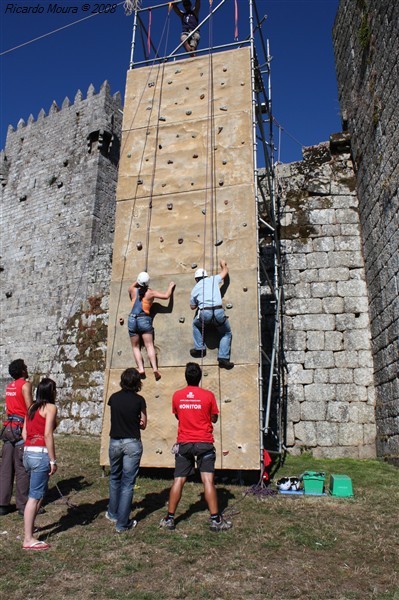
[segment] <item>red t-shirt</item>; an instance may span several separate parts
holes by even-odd
[[[32,419],[27,419],[26,424],[27,438],[25,442],[26,447],[34,446],[45,447],[46,445],[44,437],[46,419],[40,414],[39,409],[37,409]]]
[[[7,416],[12,415],[16,415],[25,418],[27,413],[27,409],[24,398],[22,392],[22,388],[27,382],[27,380],[23,378],[19,378],[8,385],[5,392],[6,400],[6,408]]]
[[[198,442],[214,443],[213,430],[213,425],[210,416],[219,414],[219,410],[217,404],[215,396],[211,391],[195,386],[188,386],[183,389],[176,391],[173,396],[172,405],[172,411],[179,419],[177,443]]]

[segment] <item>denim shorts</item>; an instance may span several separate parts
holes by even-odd
[[[139,334],[146,333],[153,333],[154,329],[153,330],[152,319],[150,316],[139,316],[130,314],[128,318],[128,326],[129,336],[132,337]]]
[[[30,475],[29,497],[38,500],[42,499],[45,495],[47,490],[49,478],[50,466],[48,453],[30,452],[26,450],[24,452],[23,462],[25,469]]]

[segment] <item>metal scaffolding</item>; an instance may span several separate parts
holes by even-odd
[[[285,449],[286,435],[286,403],[285,364],[283,350],[283,338],[282,315],[284,298],[279,233],[279,202],[276,188],[275,167],[274,123],[272,113],[271,59],[268,39],[264,39],[262,29],[268,17],[259,15],[255,0],[248,0],[246,7],[249,27],[244,38],[217,45],[213,45],[210,34],[208,47],[196,48],[195,55],[218,52],[246,46],[250,48],[252,80],[252,117],[253,139],[254,181],[257,217],[259,336],[261,342],[259,350],[259,417],[260,439],[260,466],[263,474],[265,453],[282,455]],[[141,66],[179,60],[187,57],[186,51],[182,52],[183,41],[171,51],[167,50],[171,3],[163,3],[155,6],[137,8],[134,12],[130,64],[130,69]],[[152,15],[152,11],[168,7],[168,15],[158,47],[154,45],[150,31],[151,17],[147,18],[149,26],[144,25],[144,12]],[[237,5],[234,0],[221,0],[216,5],[209,1],[209,12],[194,31],[206,26],[211,30],[213,18],[226,5],[236,10],[236,30],[237,34]],[[143,49],[138,59],[137,38],[140,32]],[[161,53],[160,48],[164,42],[165,52]]]

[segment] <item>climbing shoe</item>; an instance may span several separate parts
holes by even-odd
[[[175,528],[175,522],[173,518],[162,518],[159,525],[162,528],[170,530],[174,530]]]
[[[212,531],[217,532],[231,529],[233,525],[230,521],[225,520],[221,517],[219,521],[218,521],[211,519],[211,522],[209,527],[211,532]]]
[[[199,358],[207,356],[206,355],[206,349],[202,350],[199,350],[195,348],[191,348],[193,349],[190,349],[190,355],[195,358]]]
[[[229,361],[228,359],[224,359],[218,358],[219,368],[223,368],[229,370],[233,368],[234,367],[234,363]]]

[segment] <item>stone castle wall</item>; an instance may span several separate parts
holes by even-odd
[[[79,91],[72,105],[66,97],[60,110],[54,102],[46,116],[43,109],[35,120],[31,115],[26,123],[21,119],[15,130],[10,125],[5,149],[1,154],[2,209],[4,240],[1,262],[2,290],[0,305],[2,318],[1,375],[3,386],[8,381],[8,363],[15,358],[24,358],[35,381],[44,375],[53,376],[58,384],[61,421],[60,431],[99,433],[101,426],[103,379],[105,359],[108,297],[114,225],[115,195],[121,126],[121,104],[119,93],[111,97],[108,84],[104,83],[98,94],[91,85],[84,100]]]
[[[349,130],[352,140],[352,151],[356,172],[362,242],[369,299],[376,392],[377,449],[379,456],[399,461],[399,226],[399,4],[390,0],[341,0],[333,32],[339,93],[343,124]]]
[[[276,169],[281,206],[281,243],[284,272],[285,305],[284,310],[284,347],[287,364],[288,410],[287,446],[292,453],[310,450],[314,456],[335,458],[340,457],[370,458],[375,456],[375,403],[367,295],[359,225],[358,204],[352,162],[345,138],[343,149],[327,143],[304,150],[304,161],[280,166]]]

